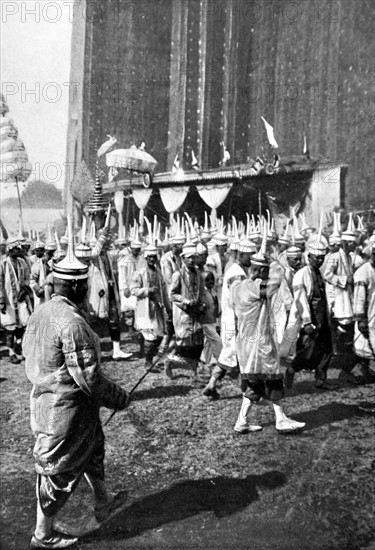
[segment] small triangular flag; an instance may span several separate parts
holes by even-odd
[[[267,135],[268,140],[272,148],[278,148],[278,144],[275,139],[273,127],[265,120],[263,116],[261,116],[262,121],[263,120],[265,127]]]
[[[179,170],[180,166],[179,155],[177,154],[174,161],[172,169],[172,173],[176,173]]]
[[[303,154],[309,159],[310,157],[310,153],[307,144],[307,139],[305,133],[304,135],[304,139]]]
[[[194,150],[191,151],[192,155],[192,159],[191,166],[194,170],[200,170],[200,168],[198,160],[194,152]]]
[[[222,141],[220,145],[221,145],[221,158],[220,165],[221,167],[225,167],[227,162],[230,160],[231,156],[223,141]]]

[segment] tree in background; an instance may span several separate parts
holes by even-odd
[[[33,181],[28,183],[21,196],[23,207],[28,208],[49,208],[62,209],[62,192],[53,185],[42,181]],[[2,207],[18,207],[18,200],[14,198],[9,198],[2,201]]]

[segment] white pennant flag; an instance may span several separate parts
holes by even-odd
[[[172,173],[174,174],[180,169],[180,165],[179,156],[177,153],[176,156],[174,160],[174,163],[172,169]]]
[[[270,144],[273,148],[278,148],[278,145],[275,138],[274,133],[273,127],[265,120],[263,116],[261,116],[262,121],[263,120],[265,127],[267,135],[268,140]]]

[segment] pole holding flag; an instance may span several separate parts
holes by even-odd
[[[278,144],[275,138],[274,134],[274,130],[272,126],[267,122],[263,116],[261,116],[262,121],[263,120],[265,127],[267,135],[267,136],[270,146],[276,149],[278,148]]]

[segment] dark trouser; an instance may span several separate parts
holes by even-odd
[[[109,299],[109,306],[108,321],[109,331],[110,337],[112,341],[120,341],[121,335],[120,320],[117,303],[115,297],[115,293],[112,285],[108,285]]]
[[[333,326],[335,331],[336,351],[338,355],[338,367],[342,369],[342,371],[350,373],[356,364],[357,360],[353,347],[354,335],[354,322],[349,324],[342,324],[338,319],[333,319]]]
[[[17,341],[21,340],[24,332],[24,328],[16,328],[16,329],[12,331],[6,330],[6,343],[7,347],[13,350],[16,354],[21,355],[22,351],[19,345],[17,345]]]
[[[227,372],[227,370],[224,365],[220,364],[216,364],[218,365],[215,365],[212,371],[212,377],[216,379],[217,381],[221,381],[225,376]]]
[[[354,333],[354,323],[343,324],[332,316],[330,324],[334,357],[332,362],[332,366],[340,369],[346,372],[351,372],[355,366],[357,359],[353,349]]]
[[[234,367],[229,367],[221,363],[217,363],[219,364],[215,365],[212,371],[212,375],[217,381],[221,381],[227,374],[231,379],[236,379],[238,378],[239,370],[238,366]]]
[[[184,360],[184,364],[181,364],[179,360],[177,367],[190,369],[196,373],[197,371],[199,361],[203,348],[203,342],[202,344],[186,346],[175,346],[175,354]],[[173,365],[173,358],[171,361]]]
[[[242,378],[241,383],[241,390],[247,398],[256,404],[263,396],[275,403],[281,400],[284,396],[283,379],[252,379]]]
[[[199,345],[185,346],[176,346],[176,353],[182,357],[193,360],[199,361],[200,356],[203,349],[203,344]]]
[[[175,333],[173,322],[173,319],[172,310],[165,310],[165,328],[168,335],[168,336],[173,337]]]
[[[96,442],[92,452],[87,462],[75,469],[53,475],[49,475],[37,474],[37,497],[43,513],[47,517],[55,516],[64,505],[77,486],[83,474],[86,473],[92,477],[100,480],[104,480],[104,437],[101,426],[99,424],[96,435]]]
[[[147,340],[144,340],[144,354],[147,362],[151,362],[154,356],[157,354],[159,346],[162,340],[162,336],[156,340],[151,341]]]
[[[330,331],[327,320],[325,319],[317,334],[312,336],[307,335],[302,328],[296,347],[296,355],[291,364],[291,367],[296,373],[304,369],[311,370],[315,370],[315,376],[316,380],[326,380],[327,376],[327,372],[332,355],[332,347]]]

